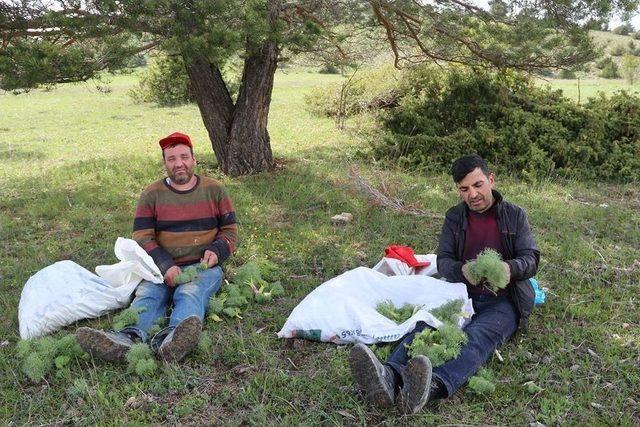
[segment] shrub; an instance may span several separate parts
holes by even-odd
[[[576,79],[576,71],[564,69],[560,71],[559,77],[562,79]]]
[[[401,73],[392,66],[388,65],[377,69],[358,72],[351,78],[341,83],[332,84],[327,87],[315,88],[304,97],[308,110],[314,114],[324,116],[335,117],[339,115],[350,116],[367,110],[394,107],[399,95],[398,88],[398,81]]]
[[[189,81],[182,58],[178,56],[160,53],[153,56],[149,62],[149,66],[141,75],[139,84],[137,88],[132,89],[129,93],[132,98],[139,102],[148,102],[155,103],[161,106],[174,106],[192,102],[193,98],[190,91]]]
[[[608,59],[610,60],[603,64],[603,67],[600,74],[600,77],[605,78],[620,78],[618,66],[614,60],[610,58]]]
[[[611,55],[616,57],[621,56],[626,52],[626,50],[624,46],[620,44],[617,44],[611,51]]]
[[[423,68],[408,74],[400,84],[401,97],[397,106],[380,117],[383,132],[377,134],[370,154],[382,161],[393,161],[404,167],[432,172],[447,172],[452,162],[461,155],[476,153],[487,159],[494,169],[500,172],[515,174],[528,179],[543,177],[552,172],[562,176],[614,180],[636,180],[640,159],[640,98],[621,92],[612,96],[593,99],[581,106],[563,97],[559,91],[536,87],[526,78],[515,73],[485,73],[457,68],[446,71]]]
[[[634,30],[633,26],[629,23],[625,23],[617,27],[612,30],[613,33],[619,35],[629,35],[629,34],[634,32]]]

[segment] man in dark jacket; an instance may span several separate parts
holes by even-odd
[[[476,313],[464,329],[469,341],[461,349],[459,356],[433,369],[428,357],[420,356],[409,359],[406,346],[412,342],[415,334],[428,326],[420,321],[415,329],[404,337],[386,362],[381,364],[368,347],[358,343],[351,351],[350,362],[355,378],[369,400],[381,406],[390,406],[395,402],[403,413],[416,413],[429,401],[449,397],[471,377],[489,358],[497,347],[509,339],[519,327],[526,330],[535,295],[529,280],[536,273],[540,254],[532,235],[525,211],[521,208],[504,200],[494,188],[494,175],[490,173],[485,161],[477,155],[459,157],[453,164],[452,175],[462,202],[447,211],[440,238],[437,253],[438,273],[449,282],[465,282]],[[497,251],[502,257],[507,286],[495,292],[469,274],[467,263],[487,248]]]

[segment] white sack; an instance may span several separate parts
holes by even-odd
[[[425,255],[415,255],[415,258],[420,262],[430,261],[430,265],[422,267],[413,268],[404,262],[395,258],[383,257],[372,269],[388,276],[399,275],[421,275],[432,276],[437,273],[437,256],[434,254],[427,254]]]
[[[134,241],[130,239],[118,238],[113,250],[120,262],[110,266],[97,266],[96,271],[100,277],[71,261],[60,261],[41,270],[29,278],[22,291],[18,312],[20,335],[22,339],[31,339],[53,332],[78,320],[98,317],[110,311],[128,305],[132,294],[140,281],[143,279],[162,284],[162,275],[150,256]]]
[[[280,338],[304,337],[339,344],[361,342],[367,344],[396,341],[415,328],[417,321],[424,321],[437,329],[442,323],[427,311],[454,299],[464,300],[463,313],[458,323],[461,327],[473,314],[472,304],[467,294],[466,287],[463,283],[452,283],[421,275],[389,276],[365,267],[360,267],[344,273],[322,284],[304,298],[294,309],[278,334]],[[377,304],[385,300],[391,300],[397,308],[407,303],[425,305],[414,316],[399,325],[376,311]]]
[[[95,268],[96,273],[115,287],[123,286],[128,287],[137,285],[142,279],[157,283],[163,283],[163,276],[151,257],[134,240],[118,237],[114,248],[115,256],[121,261],[113,265],[100,265]]]

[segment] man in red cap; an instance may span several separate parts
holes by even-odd
[[[133,239],[148,252],[164,276],[164,283],[140,282],[131,306],[139,311],[137,324],[112,332],[83,327],[76,332],[77,341],[86,352],[110,361],[122,361],[126,353],[135,342],[149,342],[149,331],[158,321],[165,318],[167,307],[173,306],[168,326],[150,338],[151,347],[162,360],[175,361],[182,359],[198,342],[203,320],[210,296],[219,290],[223,277],[222,264],[235,249],[237,238],[237,227],[233,205],[221,182],[194,174],[196,161],[190,136],[179,132],[175,132],[159,141],[167,177],[153,183],[143,191],[138,203],[133,228]],[[186,266],[205,262],[209,268],[199,272],[196,278],[186,283],[178,284],[176,279]]]

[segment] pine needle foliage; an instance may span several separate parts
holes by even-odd
[[[461,346],[467,342],[467,335],[457,325],[446,323],[439,329],[435,330],[428,328],[415,335],[412,343],[408,346],[409,354],[412,358],[418,355],[424,355],[428,357],[434,367],[440,366],[449,360],[456,358],[460,353]]]
[[[485,368],[481,368],[476,375],[470,378],[468,386],[470,391],[475,394],[482,395],[486,395],[494,393],[496,388],[495,383],[495,378],[493,372]]]
[[[507,273],[503,266],[501,255],[493,249],[486,249],[478,255],[475,261],[469,261],[469,267],[468,271],[471,276],[471,282],[480,283],[485,279],[491,289],[495,292],[506,287],[508,283]]]
[[[407,303],[399,308],[395,307],[395,306],[391,300],[386,300],[377,304],[376,311],[386,317],[400,325],[411,317],[423,307],[423,305],[416,305]]]
[[[191,265],[185,268],[174,280],[176,285],[187,283],[196,280],[198,277],[198,273],[204,271],[208,269],[207,263],[202,262],[196,265]]]
[[[130,348],[125,357],[128,364],[128,372],[134,373],[140,377],[143,377],[151,375],[155,372],[158,366],[151,349],[146,343],[137,343]]]
[[[72,361],[87,357],[87,355],[80,347],[77,343],[74,335],[69,334],[57,339],[49,336],[31,340],[23,340],[19,341],[16,347],[16,355],[22,362],[22,372],[33,382],[37,382],[41,380],[55,367],[58,372],[65,369]]]
[[[280,281],[268,281],[276,279],[279,266],[267,260],[259,259],[245,263],[236,270],[231,283],[227,283],[219,294],[209,299],[208,307],[208,319],[218,323],[223,320],[222,316],[242,319],[241,313],[253,302],[262,303],[270,302],[275,298],[286,294]]]
[[[462,314],[462,309],[464,301],[460,299],[454,299],[434,309],[430,310],[430,313],[439,320],[444,323],[457,324],[459,318]]]
[[[114,316],[113,323],[113,329],[117,331],[124,329],[125,327],[137,324],[139,318],[139,314],[145,311],[147,309],[143,307],[129,307],[121,311],[118,315]]]

